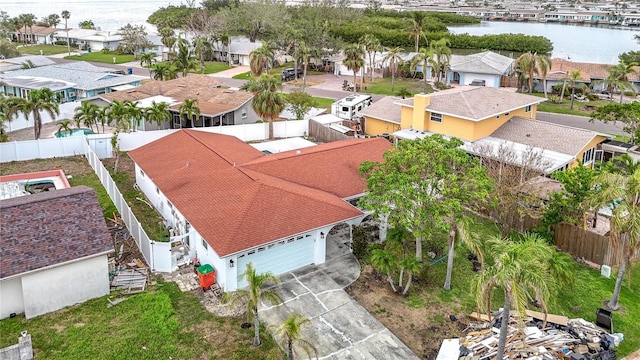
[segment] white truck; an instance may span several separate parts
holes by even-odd
[[[338,100],[333,103],[331,107],[331,112],[333,115],[343,119],[350,120],[360,111],[373,103],[372,96],[370,95],[354,94]]]

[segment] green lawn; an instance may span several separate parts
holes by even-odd
[[[537,110],[543,112],[544,112],[573,115],[590,117],[590,115],[594,108],[611,103],[607,100],[600,100],[584,102],[574,101],[573,109],[570,108],[571,104],[570,100],[565,98],[562,103],[558,104],[551,103],[550,101],[545,101],[538,105]],[[533,93],[532,95],[540,97],[544,97],[544,94],[540,93]]]
[[[18,50],[21,54],[30,55],[41,55],[41,51],[44,56],[59,54],[67,52],[67,45],[30,45],[28,46],[23,46],[18,48]],[[75,50],[74,47],[71,47],[71,51]]]
[[[260,333],[264,343],[259,347],[252,347],[253,328],[243,330],[240,326],[246,319],[217,317],[205,310],[197,297],[189,293],[182,293],[175,283],[162,283],[148,287],[146,292],[132,296],[111,308],[107,308],[107,296],[28,320],[21,316],[11,319],[5,319],[0,322],[0,347],[5,347],[16,343],[21,331],[26,330],[31,334],[36,359],[124,359],[238,359],[265,359],[270,352],[278,352],[277,346],[266,330]],[[114,294],[112,300],[119,296]]]
[[[225,62],[205,62],[205,69],[204,73],[206,74],[210,74],[220,72],[232,68]]]
[[[76,55],[66,56],[65,59],[74,60],[78,60],[96,62],[115,64],[120,64],[135,61],[134,56],[129,54],[120,55],[113,53],[91,52],[93,53],[84,53],[80,56]],[[115,57],[115,63],[113,60]]]
[[[412,94],[425,92],[424,81],[417,79],[395,78],[394,91],[391,91],[391,77],[386,77],[375,79],[373,83],[367,79],[364,85],[361,89],[362,94],[363,93],[389,95],[397,95],[399,89],[404,88],[408,90]],[[429,93],[433,91],[431,87],[427,85],[427,89],[426,93]]]
[[[316,104],[315,103],[315,107],[322,108],[324,108],[330,111],[331,107],[331,104],[335,101],[334,99],[318,97],[313,97],[314,100]]]

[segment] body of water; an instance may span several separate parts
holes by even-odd
[[[478,35],[512,33],[541,36],[548,38],[553,44],[553,57],[565,58],[572,61],[608,64],[614,64],[618,62],[618,55],[624,52],[640,50],[640,46],[633,36],[640,34],[637,28],[614,28],[602,26],[589,26],[566,24],[530,22],[484,22],[480,24],[463,26],[449,27],[450,32],[456,34],[467,33],[471,35]]]
[[[150,31],[155,31],[155,26],[146,23],[147,18],[155,11],[161,7],[165,7],[169,5],[179,6],[185,3],[179,0],[0,0],[0,10],[7,12],[9,16],[14,17],[26,13],[32,13],[39,19],[55,13],[59,15],[65,10],[70,11],[69,27],[77,28],[79,23],[86,20],[91,20],[100,30],[116,30],[122,28],[128,23],[135,25],[145,25]],[[64,19],[61,24],[64,25]]]

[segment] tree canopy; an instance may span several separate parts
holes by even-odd
[[[635,101],[630,103],[618,104],[611,103],[597,108],[591,115],[590,121],[598,120],[605,123],[612,122],[614,123],[619,122],[623,124],[623,131],[630,135],[630,143],[636,143],[640,138],[640,103]]]

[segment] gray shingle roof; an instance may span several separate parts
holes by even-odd
[[[363,109],[359,112],[363,115],[395,123],[400,124],[401,118],[401,106],[395,103],[403,99],[391,96],[386,96],[370,105],[370,106]]]
[[[450,61],[450,70],[457,72],[468,72],[499,75],[507,75],[511,70],[514,60],[514,59],[504,56],[498,54],[490,51],[468,55],[452,55]]]
[[[426,108],[426,110],[455,116],[472,120],[477,121],[508,112],[545,101],[544,98],[518,93],[511,91],[497,89],[490,87],[480,87],[464,86],[436,93],[430,95],[431,103]]]
[[[532,120],[520,117],[513,117],[491,135],[493,137],[514,142],[567,154],[576,157],[585,146],[600,134],[593,131],[575,128],[536,120]]]
[[[82,90],[89,90],[98,89],[131,83],[145,79],[145,77],[133,75],[126,75],[114,74],[112,69],[95,66],[83,61],[74,62],[29,69],[13,71],[9,73],[0,74],[0,78],[11,85],[11,79],[18,77],[23,79],[28,78],[33,78],[37,80],[47,79],[59,80],[73,84],[74,88]]]
[[[94,190],[85,186],[75,187],[8,199],[0,202],[0,278],[5,278],[91,256],[113,251],[112,241]]]

